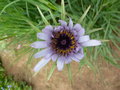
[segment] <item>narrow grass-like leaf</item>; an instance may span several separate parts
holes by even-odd
[[[65,5],[64,0],[61,0],[61,19],[64,20],[65,20],[65,13],[66,15],[65,10]]]
[[[91,4],[86,10],[82,16],[80,18],[78,22],[79,23],[81,23],[84,19],[86,16],[88,12],[91,7]]]
[[[45,4],[46,5],[50,8],[54,10],[58,10],[58,8],[50,2],[46,0],[47,1],[43,0],[39,0],[40,2]]]
[[[102,28],[97,28],[93,29],[87,32],[87,34],[89,34],[99,31],[104,29]]]
[[[30,17],[28,7],[28,2],[26,2],[26,12],[28,17]]]
[[[47,25],[49,25],[49,23],[43,14],[38,5],[37,8],[42,18],[44,23]]]
[[[109,42],[111,40],[99,40],[102,42]]]
[[[118,43],[114,43],[116,42],[112,40],[113,43],[120,52],[120,46],[118,45],[116,44]]]
[[[11,38],[15,36],[16,35],[11,35],[13,36],[9,36],[1,38],[0,37],[0,41],[3,40]]]
[[[47,78],[47,80],[51,80],[50,79],[56,67],[56,63],[55,62],[52,66],[52,67]]]
[[[95,47],[94,50],[94,55],[93,59],[96,60],[97,56],[98,57],[100,56],[98,55],[100,51],[99,52],[98,47]]]
[[[72,75],[71,68],[70,64],[67,64],[68,74],[68,76],[71,82],[72,82]]]
[[[68,2],[69,7],[72,12],[73,12],[70,0],[67,0]]]
[[[54,23],[55,23],[56,26],[57,24],[57,22],[55,18],[50,9],[49,8],[49,12],[52,18]]]
[[[32,56],[35,54],[36,50],[33,50],[30,54],[26,63],[29,64],[31,63],[34,57]]]
[[[87,60],[86,63],[88,66],[89,67],[94,71],[95,71],[95,68],[91,62]]]
[[[25,20],[36,32],[40,32],[40,30],[34,25],[33,24],[31,21],[27,20]]]
[[[119,68],[120,68],[120,65],[118,63],[114,62],[114,59],[107,56],[103,56],[105,57],[105,61],[106,60],[113,65]]]
[[[13,4],[21,0],[16,0],[8,4],[1,10],[0,15],[4,12],[6,8],[7,8]]]

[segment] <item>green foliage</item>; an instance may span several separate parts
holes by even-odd
[[[25,47],[29,47],[30,43],[31,43],[37,40],[36,35],[37,32],[41,32],[41,31],[46,25],[50,24],[54,26],[54,25],[58,25],[57,21],[62,18],[68,21],[69,17],[73,18],[74,23],[80,23],[86,30],[86,34],[90,34],[91,38],[100,40],[103,42],[101,46],[98,47],[88,48],[85,50],[87,59],[86,57],[83,64],[83,59],[80,63],[80,65],[82,64],[83,66],[87,64],[88,65],[94,69],[93,62],[98,59],[98,56],[101,56],[105,58],[105,60],[109,62],[115,66],[120,67],[117,63],[118,57],[117,53],[115,53],[113,48],[111,47],[116,47],[119,51],[120,49],[119,45],[120,41],[120,31],[118,27],[119,27],[120,21],[120,1],[118,0],[0,0],[0,11],[1,9],[0,16],[0,40],[11,39],[13,39],[12,40],[11,44],[17,44],[19,43],[22,44],[27,46]],[[48,78],[51,77],[52,74],[54,70],[54,65],[51,70],[50,74]],[[70,68],[68,68],[69,72],[70,73],[71,73]],[[21,52],[24,53],[24,52],[25,51]]]
[[[12,76],[6,76],[4,69],[2,66],[1,60],[0,62],[0,90],[32,90],[31,86],[28,86],[27,83],[23,82],[17,82],[13,80]]]

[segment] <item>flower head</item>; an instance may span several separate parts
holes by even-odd
[[[55,62],[56,60],[57,62],[57,67],[60,72],[63,69],[64,65],[64,64],[68,64],[73,60],[77,62],[81,62],[80,61],[84,56],[83,47],[92,46],[96,46],[101,45],[101,42],[98,40],[90,40],[90,39],[89,35],[83,35],[85,34],[85,30],[84,29],[80,24],[75,24],[73,27],[73,23],[71,19],[70,19],[68,24],[64,21],[63,20],[59,20],[59,21],[61,25],[59,26],[53,27],[50,25],[46,26],[42,31],[42,33],[37,33],[37,37],[42,41],[37,41],[31,44],[31,47],[36,48],[42,48],[44,49],[34,55],[35,58],[38,58],[43,57],[41,61],[39,61],[37,65],[34,67],[34,71],[37,72],[51,60]]]

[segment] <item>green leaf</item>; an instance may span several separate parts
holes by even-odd
[[[103,56],[105,57],[105,61],[106,60],[110,63],[116,67],[120,68],[120,66],[117,62],[116,64],[116,60],[115,62],[114,59],[107,56]]]
[[[80,18],[78,22],[79,23],[81,23],[86,16],[88,12],[91,7],[90,4],[89,6],[84,13]]]
[[[6,8],[7,8],[13,4],[21,0],[16,0],[8,4],[1,10],[0,15],[4,12]]]
[[[50,79],[56,67],[56,63],[53,64],[48,76],[47,80],[51,80]]]
[[[64,0],[61,0],[61,19],[64,20],[65,20],[65,13],[66,15],[65,11],[65,7]]]
[[[49,23],[43,14],[38,5],[37,8],[43,20],[43,22],[47,25],[51,25]]]
[[[87,32],[87,34],[89,34],[99,31],[104,29],[102,28],[97,28],[93,29]]]
[[[71,82],[72,82],[72,75],[71,68],[70,64],[67,64],[68,74],[68,76]]]
[[[55,23],[56,26],[57,24],[57,22],[55,18],[50,9],[49,8],[49,12],[52,18],[54,23]]]

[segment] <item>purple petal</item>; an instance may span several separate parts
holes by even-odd
[[[52,50],[51,52],[50,50],[47,55],[46,53],[46,57],[45,55],[46,58],[50,58],[53,54]]]
[[[69,57],[67,57],[65,61],[65,64],[68,64],[73,60]]]
[[[77,45],[75,52],[77,53],[81,48],[80,44],[79,46]]]
[[[84,56],[84,54],[82,53],[77,53],[79,54],[75,54],[75,57],[79,59],[80,61]]]
[[[37,72],[43,67],[50,61],[50,58],[46,59],[47,58],[43,58],[42,60],[38,62],[36,66],[34,67],[34,71]]]
[[[63,21],[64,20],[59,20],[59,24],[60,22],[62,26],[67,26],[67,22]]]
[[[69,24],[70,25],[68,25],[70,29],[71,31],[73,27],[73,22],[71,18],[70,17]]]
[[[80,44],[85,47],[90,46],[96,46],[101,45],[101,41],[97,40],[91,40],[87,41]]]
[[[58,56],[59,55],[55,54],[53,55],[52,56],[52,60],[55,62],[57,60]]]
[[[80,44],[81,42],[85,42],[89,40],[90,40],[90,39],[89,35],[84,35],[86,36],[81,36],[79,39]]]
[[[77,62],[80,62],[80,59],[79,59],[74,56],[72,56],[71,59]]]
[[[83,48],[80,48],[78,52],[79,53],[74,54],[74,56],[80,60],[84,57],[84,55]]]
[[[85,33],[84,27],[83,29],[82,26],[79,24],[75,24],[74,27],[74,29],[78,32],[80,36],[83,36]]]
[[[46,54],[50,53],[50,48],[45,48],[47,49],[44,49],[34,55],[35,58],[39,58],[45,56],[46,56]]]
[[[37,41],[33,43],[30,45],[30,46],[34,48],[44,48],[48,47],[47,43],[44,41]]]
[[[64,60],[63,59],[65,58],[59,57],[57,61],[57,65],[58,71],[62,71],[62,70],[64,67]]]
[[[44,33],[37,33],[37,37],[40,39],[44,40],[48,40],[49,39],[48,35],[47,35]]]
[[[52,31],[53,31],[53,27],[50,25],[47,26],[41,31],[48,34]]]
[[[58,26],[54,28],[54,31],[59,31],[64,29],[64,27],[62,26]]]
[[[64,27],[65,30],[69,30],[70,28],[67,26]]]

